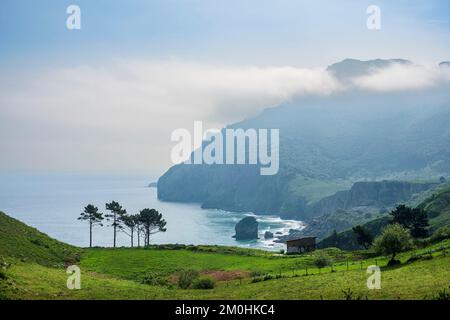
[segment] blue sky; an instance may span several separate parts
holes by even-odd
[[[0,5],[0,57],[2,65],[19,66],[93,62],[111,57],[178,57],[192,60],[269,65],[315,66],[328,64],[347,57],[365,58],[384,57],[403,57],[421,61],[442,60],[449,57],[450,1],[379,1],[349,0],[345,1],[251,0],[244,1],[228,0],[133,0],[129,1],[85,0],[58,1],[50,0],[1,0]],[[82,13],[82,31],[69,31],[65,28],[66,8],[71,4],[80,5]],[[382,30],[373,32],[366,29],[366,9],[369,4],[380,5],[382,16]]]
[[[3,152],[0,162],[0,172],[45,171],[150,173],[156,177],[170,167],[171,133],[178,128],[192,129],[193,120],[203,120],[206,127],[218,128],[254,115],[265,108],[277,105],[301,94],[328,94],[340,89],[340,84],[323,70],[327,65],[350,57],[359,59],[404,58],[428,66],[450,59],[450,0],[413,1],[319,0],[311,1],[289,0],[131,0],[125,1],[103,0],[0,0],[0,148]],[[440,71],[414,68],[406,70],[394,69],[369,79],[360,79],[360,83],[375,90],[400,90],[427,87],[444,77]],[[81,7],[81,30],[69,31],[66,27],[66,7],[75,3]],[[371,3],[381,7],[381,31],[371,31],[366,28],[367,8]]]

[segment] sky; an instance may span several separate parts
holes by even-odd
[[[299,94],[326,94],[342,89],[342,85],[323,71],[326,66],[344,59],[404,58],[426,67],[403,70],[399,68],[361,80],[361,84],[375,90],[414,88],[429,85],[446,77],[433,69],[437,63],[450,59],[450,1],[375,1],[353,0],[341,1],[257,0],[197,0],[63,1],[1,0],[0,5],[0,149],[0,173],[29,172],[60,172],[142,174],[157,177],[170,167],[171,132],[181,127],[193,131],[193,120],[204,120],[205,126],[218,128],[254,115],[265,108],[279,104]],[[66,8],[74,3],[81,8],[81,30],[66,29]],[[374,3],[381,9],[381,30],[368,30],[366,8]]]

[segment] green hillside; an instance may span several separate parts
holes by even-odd
[[[399,258],[403,263],[400,267],[390,268],[382,267],[382,290],[370,290],[366,287],[367,275],[366,268],[370,265],[386,265],[387,259],[381,257],[360,259],[362,256],[346,254],[335,249],[324,252],[320,250],[311,255],[287,256],[265,255],[243,255],[239,250],[235,252],[228,250],[224,254],[219,246],[210,252],[181,249],[98,249],[86,250],[86,255],[81,262],[81,290],[67,290],[66,285],[67,275],[64,269],[47,267],[32,263],[17,262],[6,271],[8,286],[0,295],[8,299],[262,299],[347,299],[349,292],[352,299],[435,299],[439,293],[448,290],[448,268],[450,257],[444,249],[450,246],[448,240],[429,248],[401,254]],[[196,269],[200,277],[209,277],[215,279],[215,288],[206,290],[190,288],[182,290],[177,284],[177,277],[181,271],[191,268]],[[335,258],[333,265],[319,269],[314,266],[314,257],[324,253]],[[407,262],[410,257],[421,253],[424,257],[412,262]]]
[[[15,260],[21,260],[27,262],[33,262],[47,266],[59,266],[79,260],[81,249],[65,244],[50,237],[34,228],[30,227],[23,223],[0,212],[0,257],[7,258],[11,258]]]
[[[429,198],[419,206],[429,213],[430,220],[430,230],[434,231],[443,226],[450,226],[450,186],[447,186]]]
[[[438,229],[445,226],[450,227],[450,185],[446,184],[440,188],[419,204],[417,206],[425,210],[428,214],[430,226],[429,229],[430,234],[432,234]],[[349,229],[327,237],[321,240],[318,244],[319,247],[329,247],[331,246],[338,247],[344,250],[350,250],[361,249],[356,240],[356,236],[350,227]],[[373,236],[380,234],[382,229],[388,224],[390,220],[389,216],[385,216],[362,224]]]
[[[397,256],[402,264],[393,268],[386,267],[388,257],[378,256],[369,251],[346,252],[336,248],[323,249],[299,255],[286,255],[258,250],[231,247],[213,246],[163,245],[144,248],[97,248],[81,250],[54,240],[34,229],[2,213],[0,221],[1,234],[0,241],[1,254],[0,263],[0,299],[195,299],[436,299],[440,296],[448,298],[448,274],[450,239],[422,248],[402,253]],[[69,290],[66,286],[68,276],[63,263],[70,260],[81,268],[81,290]],[[382,268],[382,290],[370,290],[366,287],[367,277],[366,267],[376,264]],[[213,282],[213,289],[201,289],[195,285],[203,279]],[[186,288],[179,285],[179,279],[187,274],[193,275]],[[319,268],[318,260],[327,262]],[[80,255],[80,262],[72,261]]]

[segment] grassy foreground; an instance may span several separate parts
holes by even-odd
[[[403,264],[394,268],[386,268],[387,258],[376,257],[365,251],[345,252],[335,248],[329,248],[302,255],[288,256],[257,250],[249,250],[235,247],[170,245],[147,248],[125,248],[109,249],[103,248],[81,249],[63,244],[8,216],[0,213],[0,299],[291,299],[436,299],[440,294],[448,297],[450,281],[450,239],[424,248],[398,255]],[[214,289],[181,289],[176,282],[183,270],[194,270],[202,277],[209,277],[215,281]],[[81,269],[81,290],[69,290],[66,285],[67,281],[66,266],[76,263]],[[370,265],[382,266],[380,290],[369,290],[366,285],[369,275],[365,269]],[[319,270],[315,265],[318,256],[326,259],[332,263]]]
[[[415,299],[434,298],[450,285],[450,255],[445,251],[438,250],[425,258],[393,268],[382,268],[382,290],[369,290],[366,286],[367,277],[366,266],[373,264],[373,259],[350,263],[349,272],[345,262],[336,263],[333,268],[329,267],[320,270],[316,268],[303,269],[311,263],[311,256],[283,257],[256,255],[247,256],[235,253],[195,252],[187,250],[149,249],[93,249],[86,251],[80,262],[82,277],[80,290],[69,290],[66,286],[67,276],[65,269],[48,267],[36,263],[18,262],[12,264],[6,271],[7,280],[3,280],[2,298],[11,299],[340,299],[349,298],[343,291],[350,292],[350,298],[357,299]],[[177,270],[193,268],[216,279],[216,287],[210,290],[190,289],[180,289],[171,278],[176,276]],[[164,285],[149,285],[140,283],[142,275],[156,270],[164,277],[170,280]],[[274,274],[271,280],[254,282],[251,272],[256,273],[254,266],[262,267],[258,272]],[[413,253],[404,253],[401,258],[406,259]],[[376,262],[383,264],[385,260],[381,258]]]

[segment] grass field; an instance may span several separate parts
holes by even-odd
[[[66,288],[67,275],[65,269],[18,261],[6,270],[7,279],[3,281],[2,297],[10,299],[270,299],[343,299],[347,296],[342,292],[350,290],[352,298],[373,299],[417,299],[432,298],[450,285],[450,255],[442,248],[450,245],[448,240],[432,247],[399,255],[404,264],[395,268],[382,268],[382,290],[369,290],[366,286],[367,277],[366,267],[375,264],[375,258],[360,260],[350,260],[347,272],[347,259],[351,258],[348,254],[338,255],[332,271],[331,266],[320,270],[312,265],[314,256],[322,253],[318,250],[314,255],[286,256],[282,257],[263,254],[242,255],[242,253],[198,252],[182,249],[86,249],[80,263],[82,274],[81,290],[70,290]],[[179,271],[191,268],[212,276],[232,274],[231,278],[216,281],[216,287],[210,290],[188,289],[180,289],[175,282],[170,281],[165,285],[149,285],[140,283],[141,276],[151,271],[169,279]],[[258,272],[273,274],[270,280],[254,282],[252,275],[255,271],[255,265],[259,268]],[[425,253],[430,250],[434,253],[411,263],[405,261],[414,254]],[[382,266],[386,264],[386,259],[378,257],[376,262]],[[329,255],[340,253],[334,249]],[[214,248],[220,251],[220,247]]]
[[[2,214],[1,218],[0,253],[0,299],[219,299],[425,299],[434,299],[440,294],[448,299],[450,280],[450,239],[424,248],[403,253],[397,256],[403,264],[393,268],[386,268],[387,258],[374,256],[370,251],[345,252],[335,248],[328,248],[301,255],[283,255],[271,252],[231,247],[166,245],[147,248],[103,248],[81,249],[63,244],[12,218]],[[199,278],[212,278],[216,286],[212,289],[181,289],[177,281],[180,275],[194,269]],[[66,266],[77,263],[81,270],[81,290],[69,290],[66,285],[67,281]],[[365,269],[371,265],[381,266],[381,290],[369,290],[366,285],[369,275]],[[315,263],[319,257],[327,259],[328,265],[320,270]]]

